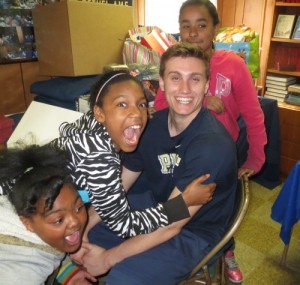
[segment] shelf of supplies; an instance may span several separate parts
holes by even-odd
[[[281,2],[277,1],[275,5],[278,6],[283,6],[292,7],[296,7],[300,6],[300,3],[291,3],[283,2],[279,1]]]
[[[293,76],[300,77],[300,71],[280,71],[276,69],[272,69],[270,68],[266,70],[268,71],[267,72],[278,74],[287,75]]]
[[[298,39],[291,39],[275,38],[271,38],[271,41],[274,42],[289,43],[295,44],[299,44],[300,42],[300,40]]]

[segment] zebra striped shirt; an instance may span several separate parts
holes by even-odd
[[[60,137],[50,143],[57,146],[67,151],[69,158],[69,167],[73,179],[79,188],[88,190],[91,202],[97,213],[110,229],[123,238],[152,232],[159,227],[168,225],[169,221],[168,216],[162,204],[158,204],[157,207],[149,208],[142,210],[132,210],[129,205],[121,181],[121,163],[119,153],[115,150],[111,139],[105,127],[95,119],[91,111],[90,111],[75,122],[70,124],[64,122],[60,127]]]

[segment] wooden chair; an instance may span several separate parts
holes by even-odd
[[[234,235],[241,224],[244,218],[248,208],[250,199],[250,190],[248,178],[244,175],[238,182],[238,189],[237,189],[235,205],[236,212],[232,220],[231,225],[228,230],[220,241],[197,265],[192,271],[187,279],[182,281],[177,285],[207,284],[205,285],[225,284],[225,258],[223,252],[224,247],[230,240]],[[211,261],[215,256],[218,256],[217,260],[214,265],[215,272],[212,277],[209,271],[209,265]]]

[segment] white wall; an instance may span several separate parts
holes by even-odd
[[[179,9],[181,5],[184,1],[182,0],[145,0],[145,26],[157,26],[167,33],[178,33],[179,31],[178,23]],[[210,1],[215,4],[213,5],[217,5],[217,0],[212,0]]]

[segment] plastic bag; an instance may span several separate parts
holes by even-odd
[[[244,59],[248,67],[253,78],[254,79],[258,78],[260,70],[259,49],[259,37],[257,33],[252,29],[248,27],[244,26],[238,26],[240,27],[223,28],[218,34],[214,43],[215,49],[219,49],[232,50]]]

